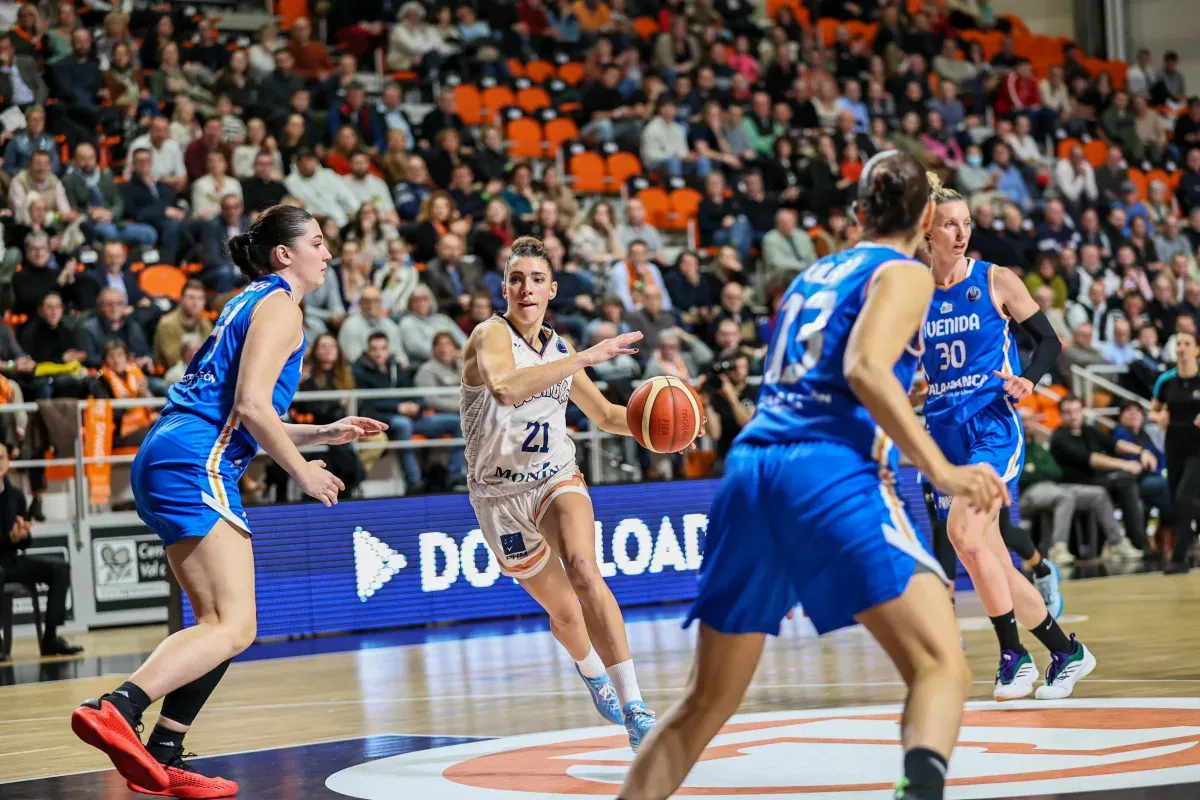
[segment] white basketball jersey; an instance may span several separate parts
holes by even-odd
[[[485,387],[462,386],[460,406],[461,423],[466,443],[465,451],[469,491],[479,496],[499,496],[526,491],[575,464],[575,446],[567,434],[565,411],[574,378],[569,376],[534,396],[509,406],[500,405]],[[516,368],[533,367],[566,358],[570,354],[566,345],[547,325],[543,329],[543,346],[538,351],[503,317],[497,317],[483,324],[502,325],[509,331]]]

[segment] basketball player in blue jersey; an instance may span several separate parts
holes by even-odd
[[[238,482],[260,447],[294,478],[305,493],[331,507],[344,484],[324,469],[324,461],[306,461],[297,448],[311,445],[348,443],[387,426],[359,416],[323,426],[282,423],[297,387],[305,344],[299,303],[305,293],[322,285],[330,255],[317,222],[305,210],[277,205],[264,212],[249,229],[228,241],[232,260],[252,282],[226,305],[211,334],[191,361],[183,378],[169,389],[167,406],[139,449],[130,473],[139,517],[162,538],[170,566],[195,611],[196,625],[167,637],[126,683],[97,700],[88,700],[72,715],[72,729],[83,741],[102,750],[134,791],[163,796],[195,798],[226,797],[238,791],[236,782],[201,775],[184,760],[182,743],[186,732],[236,655],[255,639],[256,625],[253,552],[249,527],[238,492]],[[157,724],[144,748],[139,737],[142,712],[161,697],[163,702]]]
[[[934,286],[927,269],[912,258],[934,217],[925,170],[908,154],[887,150],[866,163],[858,190],[868,241],[817,261],[793,281],[783,300],[755,416],[741,432],[727,458],[725,477],[712,504],[698,595],[685,624],[700,619],[696,659],[684,697],[665,714],[641,748],[620,792],[623,800],[661,800],[675,791],[712,737],[736,709],[753,676],[767,635],[778,635],[782,618],[799,600],[820,634],[861,622],[886,650],[910,688],[901,724],[905,771],[894,796],[906,800],[942,800],[947,763],[955,743],[970,679],[941,568],[923,546],[894,487],[899,447],[941,491],[967,498],[989,515],[1009,499],[1003,484],[990,465],[951,466],[913,414],[907,395],[921,350],[920,331]]]
[[[959,193],[943,188],[931,174],[935,215],[929,239],[931,270],[936,287],[924,329],[925,349],[922,362],[929,386],[923,409],[930,435],[953,464],[991,464],[1014,494],[1024,461],[1023,427],[1013,403],[1031,394],[1035,385],[1053,366],[1062,347],[1047,319],[1018,277],[1008,269],[966,257],[971,225],[970,209]],[[1001,534],[1000,514],[973,507],[968,499],[934,486],[938,516],[947,521],[947,533],[995,628],[1001,652],[994,688],[995,700],[1012,700],[1032,694],[1038,670],[1019,638],[1017,621],[1033,633],[1052,653],[1044,684],[1036,690],[1037,699],[1060,699],[1071,695],[1074,685],[1095,668],[1095,658],[1084,645],[1065,635],[1047,608],[1047,602],[1013,564]],[[1036,347],[1022,372],[1009,324],[1014,319],[1033,339]]]

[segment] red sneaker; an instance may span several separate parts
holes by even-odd
[[[201,774],[184,759],[182,752],[178,752],[165,768],[169,781],[168,786],[162,790],[151,790],[138,785],[133,781],[127,781],[128,788],[135,792],[149,795],[200,800],[229,797],[235,795],[239,788],[237,783],[218,777],[211,777]]]
[[[167,770],[153,758],[143,745],[138,734],[115,705],[102,697],[100,700],[89,699],[74,712],[71,719],[72,730],[79,739],[103,752],[109,757],[117,771],[127,780],[156,790],[166,788],[169,784]]]

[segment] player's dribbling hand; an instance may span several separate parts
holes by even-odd
[[[338,502],[338,493],[345,489],[344,483],[336,476],[326,470],[324,461],[320,460],[306,462],[299,472],[296,478],[305,494],[323,503],[326,507],[330,507]]]
[[[635,355],[639,350],[629,346],[643,339],[643,334],[639,331],[633,331],[605,340],[582,352],[586,365],[593,366],[605,362],[619,355]]]
[[[1007,506],[1012,503],[1007,487],[993,468],[987,464],[973,464],[961,467],[953,466],[948,469],[944,477],[932,481],[942,494],[954,497],[961,496],[967,499],[971,507],[990,516],[996,513],[1002,505]]]
[[[1005,390],[1013,400],[1020,400],[1032,394],[1034,387],[1033,383],[1027,379],[997,370],[993,370],[993,375],[1003,380]]]

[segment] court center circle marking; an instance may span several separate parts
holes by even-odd
[[[967,800],[1200,782],[1200,698],[1129,698],[968,704],[947,784],[947,800]],[[863,800],[884,796],[903,769],[898,727],[899,705],[771,712],[736,716],[714,740],[676,795],[745,800],[794,797],[810,800]],[[615,796],[633,756],[624,732],[616,725],[515,736],[393,756],[348,768],[328,777],[326,787],[344,796],[372,800],[417,797],[429,800],[553,800]]]

